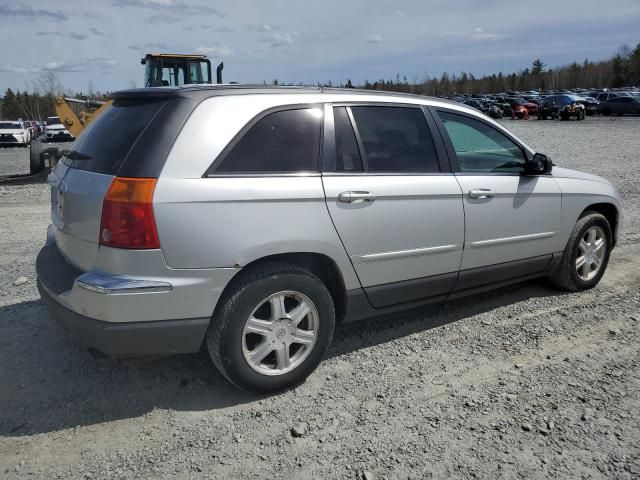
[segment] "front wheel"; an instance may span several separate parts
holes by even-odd
[[[584,214],[576,223],[568,242],[559,265],[551,276],[551,281],[560,288],[571,291],[580,291],[592,288],[598,284],[608,265],[612,244],[612,234],[611,227],[606,217],[599,213],[591,211]]]
[[[321,362],[331,342],[335,326],[335,311],[332,299],[324,283],[312,273],[297,265],[279,262],[270,262],[250,268],[238,274],[232,281],[215,311],[206,337],[208,350],[215,366],[231,383],[245,390],[259,392],[273,392],[296,386],[303,382]]]

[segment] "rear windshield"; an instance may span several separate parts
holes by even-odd
[[[115,175],[141,134],[165,103],[165,99],[123,100],[116,101],[95,119],[83,132],[69,149],[73,151],[72,159],[65,158],[65,163],[71,167],[102,174]]]

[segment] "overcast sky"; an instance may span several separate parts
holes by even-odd
[[[24,89],[40,72],[48,70],[58,73],[64,85],[75,90],[86,90],[90,81],[98,90],[107,91],[143,85],[143,68],[138,61],[146,52],[205,53],[216,63],[225,60],[224,80],[253,83],[277,79],[287,82],[358,82],[405,75],[411,80],[441,75],[443,71],[456,72],[466,71],[476,74],[517,71],[526,67],[537,57],[550,66],[591,59],[602,59],[610,56],[624,43],[632,47],[640,42],[640,0],[536,0],[532,1],[464,0],[433,1],[421,0],[296,0],[236,0],[223,2],[207,0],[10,0],[0,0],[0,40],[3,54],[0,66],[0,92],[8,87]]]

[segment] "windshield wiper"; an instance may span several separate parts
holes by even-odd
[[[61,153],[63,156],[68,158],[72,160],[88,160],[92,158],[91,156],[74,150],[62,150]]]

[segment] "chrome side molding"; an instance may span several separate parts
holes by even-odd
[[[159,293],[172,291],[173,287],[170,283],[166,282],[110,275],[97,272],[89,272],[77,278],[76,282],[77,286],[86,290],[103,294],[120,294],[143,293]]]

